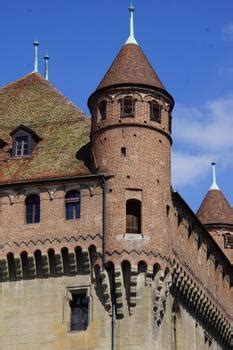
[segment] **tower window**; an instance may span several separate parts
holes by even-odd
[[[102,100],[99,105],[99,109],[101,117],[101,120],[105,120],[107,116],[107,102],[106,100]]]
[[[88,308],[89,300],[85,293],[82,293],[78,294],[72,294],[72,299],[70,303],[71,313],[71,317],[70,330],[73,331],[79,331],[86,330],[88,325]]]
[[[66,220],[79,219],[80,217],[80,192],[75,190],[70,190],[72,191],[67,192],[65,196],[65,200],[66,216]]]
[[[159,103],[157,101],[153,100],[151,101],[150,102],[150,119],[153,121],[157,121],[155,122],[161,123],[161,107]]]
[[[172,133],[172,116],[173,115],[169,114],[169,132]]]
[[[121,117],[134,117],[135,115],[135,99],[131,96],[125,96],[124,98],[120,100],[121,107],[121,111],[120,113]]]
[[[121,155],[122,157],[126,157],[127,154],[126,147],[121,147]]]
[[[39,223],[40,221],[40,198],[38,195],[34,194],[29,196],[28,196],[25,201],[26,211],[26,223],[29,224]]]
[[[126,233],[141,233],[141,202],[137,200],[131,199],[133,200],[127,200],[126,205]]]
[[[20,137],[16,137],[16,141],[15,156],[23,156],[28,155],[29,151],[28,144],[28,136],[18,136]]]

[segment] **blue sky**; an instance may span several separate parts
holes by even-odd
[[[173,115],[173,184],[195,212],[211,183],[211,171],[210,162],[214,159],[217,163],[217,180],[220,187],[226,195],[231,204],[233,204],[233,84],[233,0],[189,0],[166,0],[135,0],[135,34],[137,40],[169,92],[173,95],[176,105]],[[43,56],[47,48],[50,56],[50,81],[84,111],[88,113],[86,102],[89,95],[95,88],[128,36],[129,19],[128,10],[129,0],[109,1],[105,0],[97,1],[92,0],[84,1],[70,0],[66,2],[61,0],[53,1],[14,0],[9,2],[2,2],[0,16],[0,86],[4,85],[19,78],[33,70],[33,50],[32,43],[36,36],[40,44],[39,50],[40,58],[40,71],[43,75]]]

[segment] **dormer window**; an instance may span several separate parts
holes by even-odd
[[[159,103],[155,100],[151,100],[153,101],[150,101],[150,120],[155,121],[159,123],[161,123],[161,107]]]
[[[30,156],[33,150],[36,145],[41,139],[35,132],[27,127],[21,125],[14,130],[13,130],[11,134],[12,138],[12,157],[25,157]]]
[[[120,109],[121,107],[120,116],[123,117],[134,117],[135,115],[135,99],[131,96],[126,96],[120,100]]]
[[[16,150],[15,156],[23,156],[28,155],[28,150],[29,152],[28,145],[28,136],[18,136],[20,137],[16,137],[16,147],[15,152]]]

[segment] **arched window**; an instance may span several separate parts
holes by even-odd
[[[29,224],[39,223],[40,221],[40,198],[38,195],[34,194],[33,194],[29,196],[28,196],[25,201],[26,211],[26,223]]]
[[[150,101],[150,119],[153,121],[157,121],[155,122],[161,123],[161,107],[159,103],[155,100],[151,100],[153,101]]]
[[[126,96],[120,100],[121,111],[120,114],[121,117],[134,117],[135,115],[135,99],[131,96]]]
[[[99,104],[99,109],[101,117],[101,120],[105,120],[107,116],[107,102],[106,100],[102,100]]]
[[[66,216],[66,220],[79,219],[80,217],[80,192],[75,190],[70,190],[72,191],[67,192],[65,196],[65,200]]]
[[[141,233],[141,202],[137,200],[131,199],[126,202],[126,233]]]

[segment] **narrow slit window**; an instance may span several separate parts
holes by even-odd
[[[122,157],[126,157],[127,154],[126,147],[122,147],[121,150],[121,155]]]
[[[40,221],[40,198],[38,195],[34,194],[27,197],[25,201],[26,209],[26,223],[29,224],[39,223]]]
[[[120,112],[121,117],[134,117],[135,115],[135,99],[131,96],[125,96],[124,98],[120,100],[121,110],[121,114]]]
[[[105,120],[107,116],[107,102],[106,100],[102,100],[99,105],[99,109],[101,117],[101,120]]]
[[[70,303],[71,313],[70,331],[82,331],[87,329],[88,325],[88,313],[89,299],[86,294],[87,293],[81,293],[79,294],[72,294],[72,299]]]
[[[150,119],[153,121],[157,121],[155,122],[161,123],[161,107],[159,103],[157,101],[153,100],[151,101],[150,102]]]
[[[70,190],[72,191],[67,192],[65,196],[65,200],[66,216],[66,220],[80,219],[80,192],[75,190]]]
[[[126,233],[141,233],[141,202],[137,200],[128,200],[126,203]]]

